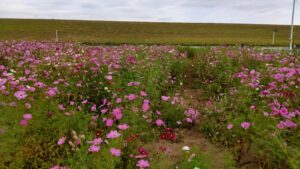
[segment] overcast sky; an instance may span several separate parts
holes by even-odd
[[[292,6],[293,0],[0,0],[0,18],[15,18],[58,19],[74,19],[97,20],[137,21],[179,22],[232,23],[248,23],[271,24],[290,24],[291,20]],[[295,24],[300,25],[300,0],[297,0],[296,5],[295,20]]]

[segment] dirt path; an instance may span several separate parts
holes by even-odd
[[[156,154],[155,155],[153,161],[157,161],[157,165],[156,167],[165,169],[170,168],[174,168],[178,162],[182,159],[182,157],[186,152],[182,148],[185,146],[191,147],[189,148],[194,149],[200,150],[201,154],[205,154],[210,157],[213,164],[213,168],[218,169],[224,169],[224,157],[230,153],[223,148],[215,145],[211,143],[209,139],[198,130],[194,127],[189,129],[176,129],[175,131],[178,137],[180,137],[179,141],[174,143],[168,141],[162,140],[158,140],[160,141],[144,146]],[[186,108],[195,108],[201,112],[201,107],[204,107],[205,101],[201,97],[201,90],[197,89],[185,89],[179,92],[179,93],[182,98],[180,103]],[[201,114],[200,119],[197,123],[201,123]]]
[[[224,158],[224,154],[227,153],[225,150],[210,143],[210,141],[203,135],[199,132],[193,129],[192,130],[184,129],[179,130],[175,131],[178,135],[182,135],[182,140],[179,142],[174,143],[163,140],[158,141],[153,144],[147,145],[146,147],[155,153],[155,160],[152,161],[158,161],[158,165],[160,162],[159,168],[171,168],[175,166],[181,160],[184,153],[188,153],[181,149],[185,146],[188,146],[192,149],[196,149],[201,151],[201,153],[205,154],[213,159],[210,160],[213,162],[213,167],[216,169],[225,169],[224,166],[223,160]],[[196,156],[198,155],[197,153]]]

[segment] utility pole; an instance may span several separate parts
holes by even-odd
[[[275,45],[275,37],[277,31],[278,31],[275,27],[273,30],[273,36],[272,45]]]
[[[58,43],[58,30],[56,30],[56,37],[55,42]]]
[[[292,50],[293,48],[293,35],[294,23],[294,19],[295,5],[296,0],[293,0],[293,4],[292,17],[291,25],[290,38],[290,42],[289,49]]]

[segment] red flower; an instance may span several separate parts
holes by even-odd
[[[171,133],[168,133],[168,139],[172,141],[174,141],[176,137],[174,133],[173,132],[169,132]]]
[[[102,133],[102,130],[98,129],[100,130],[97,130],[96,134],[97,138],[98,136],[99,138]]]
[[[167,139],[167,134],[166,133],[162,133],[160,136],[161,139]]]
[[[148,152],[142,147],[141,147],[137,149],[139,150],[137,151],[141,154],[139,155],[143,155],[148,156]]]

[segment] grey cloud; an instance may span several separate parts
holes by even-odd
[[[291,19],[292,0],[247,0],[249,1],[241,0],[108,0],[49,0],[25,0],[0,0],[0,18],[41,18],[72,19],[98,20],[139,21],[152,21],[175,22],[217,22],[226,23],[230,22],[239,23],[282,24],[289,24]],[[300,1],[298,0],[296,7],[295,20],[295,24],[300,24]]]

